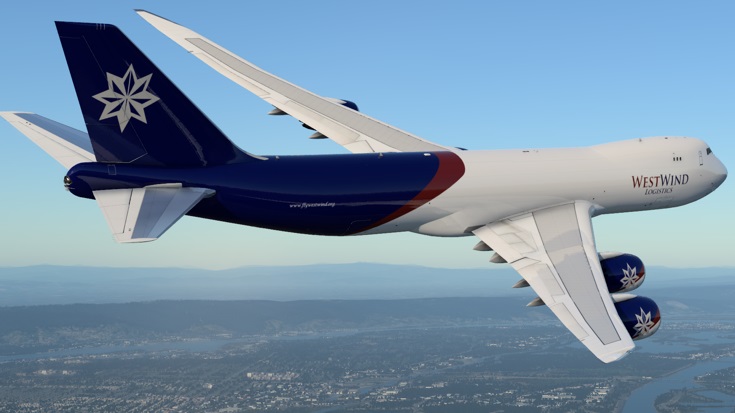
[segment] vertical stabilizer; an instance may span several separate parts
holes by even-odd
[[[130,163],[139,165],[184,167],[216,165],[255,159],[235,146],[116,26],[100,24],[56,22],[57,28],[97,162]]]

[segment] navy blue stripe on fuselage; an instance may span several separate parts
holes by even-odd
[[[437,196],[457,181],[464,172],[464,166],[458,156],[449,152],[437,153],[404,153],[292,156],[271,157],[263,161],[194,168],[165,168],[93,163],[78,164],[68,172],[72,182],[70,191],[80,197],[93,198],[93,190],[135,188],[163,183],[181,183],[185,186],[209,188],[216,190],[216,195],[200,202],[188,215],[258,227],[301,233],[327,235],[346,235],[360,232],[379,223],[384,223],[386,218],[395,219]]]

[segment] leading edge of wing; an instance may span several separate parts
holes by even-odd
[[[354,153],[377,152],[406,152],[445,151],[453,149],[432,143],[317,95],[270,74],[199,34],[183,26],[144,10],[135,10],[139,15],[158,30],[221,74],[253,93],[262,99],[311,127]]]
[[[600,360],[606,363],[618,360],[630,352],[635,346],[619,316],[605,282],[595,246],[591,223],[591,203],[578,201],[524,214],[517,217],[489,224],[474,231],[478,237],[513,266],[531,286],[543,301],[569,330]]]

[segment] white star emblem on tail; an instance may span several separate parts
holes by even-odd
[[[139,78],[135,72],[132,63],[122,78],[107,72],[108,89],[93,96],[93,98],[105,104],[105,107],[99,119],[102,120],[116,116],[122,133],[132,117],[146,124],[147,122],[144,109],[161,99],[154,95],[147,90],[152,76],[152,74]]]

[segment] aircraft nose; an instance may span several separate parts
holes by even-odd
[[[720,186],[724,182],[727,177],[728,172],[726,167],[720,160],[716,158],[716,162],[713,166],[713,171],[714,175],[713,186],[716,188]]]

